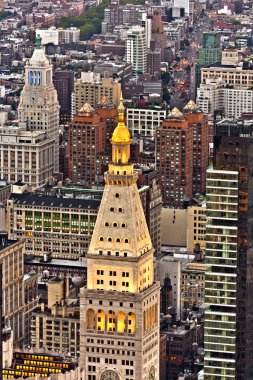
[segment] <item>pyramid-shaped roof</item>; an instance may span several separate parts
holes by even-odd
[[[88,103],[86,102],[81,108],[79,111],[79,113],[83,113],[87,114],[87,116],[94,112],[94,110],[92,106]]]
[[[196,104],[193,100],[190,100],[184,108],[184,110],[190,110],[188,111],[198,110],[198,106]]]
[[[168,118],[182,118],[184,117],[182,113],[177,109],[179,108],[174,107],[176,108],[172,108],[174,109],[168,114]]]

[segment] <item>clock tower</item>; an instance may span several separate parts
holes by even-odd
[[[26,123],[26,129],[32,131],[45,132],[47,138],[54,139],[54,171],[58,173],[59,167],[59,106],[57,94],[52,81],[52,65],[47,58],[41,45],[41,38],[38,36],[36,40],[36,46],[32,56],[25,66],[25,84],[21,96],[18,111],[19,123]]]
[[[121,98],[119,108],[118,124],[112,135],[112,161],[105,176],[105,188],[94,230],[87,256],[87,286],[81,290],[80,301],[80,366],[85,372],[84,380],[159,380],[159,321],[160,299],[160,284],[154,281],[153,256],[154,252],[136,182],[138,177],[130,160],[130,148],[131,140],[129,131],[125,125],[123,100]]]

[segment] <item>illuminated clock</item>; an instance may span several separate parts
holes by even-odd
[[[38,101],[38,99],[36,95],[32,95],[31,97],[30,95],[30,101],[33,105],[34,104]]]
[[[115,371],[110,370],[105,370],[102,374],[101,373],[100,380],[120,380],[119,376],[118,375]]]
[[[151,366],[149,373],[149,380],[154,380],[155,378],[155,367],[153,366]]]

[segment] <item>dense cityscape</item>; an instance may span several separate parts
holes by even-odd
[[[0,8],[0,326],[0,379],[97,380],[253,380],[253,65],[253,1],[248,0],[1,0]]]

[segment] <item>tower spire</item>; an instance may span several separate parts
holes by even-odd
[[[36,49],[40,49],[41,47],[41,45],[42,39],[40,35],[38,35],[37,34],[36,39],[35,45]]]

